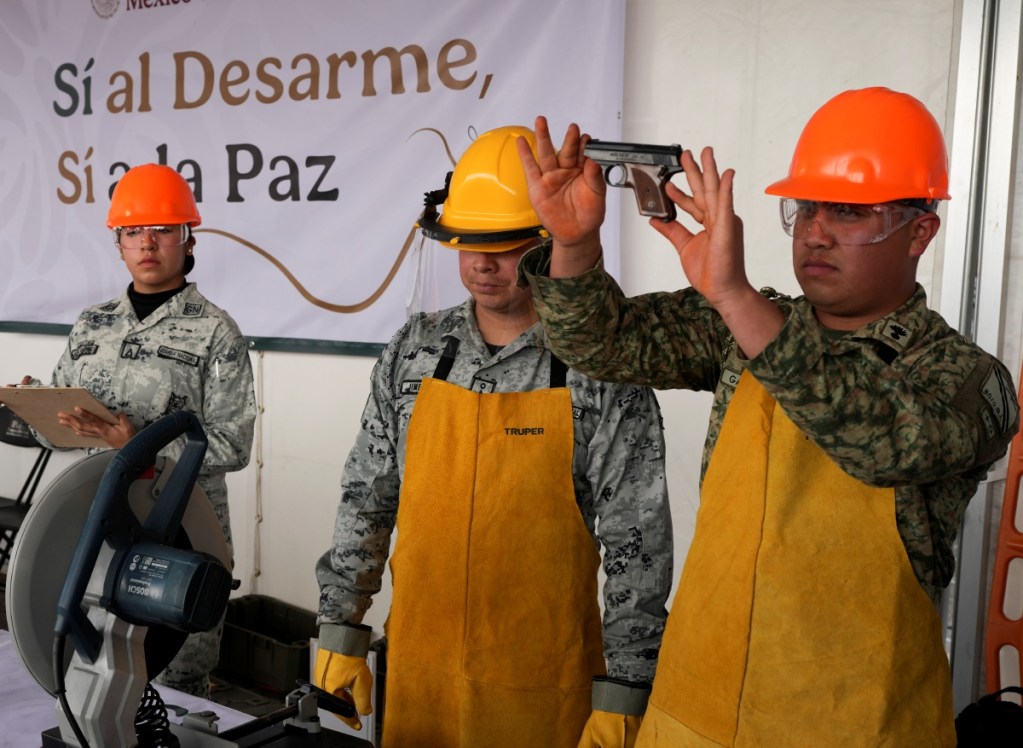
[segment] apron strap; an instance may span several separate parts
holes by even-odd
[[[446,381],[452,367],[457,354],[460,343],[459,339],[453,336],[446,337],[446,346],[434,372],[433,377],[439,380]]]
[[[551,355],[550,374],[550,388],[556,388],[566,387],[567,378],[567,365],[552,353]]]
[[[446,344],[433,375],[435,379],[446,381],[455,360],[460,344],[459,339],[449,335],[446,339]],[[566,386],[568,366],[552,353],[550,369],[550,388],[561,388]]]

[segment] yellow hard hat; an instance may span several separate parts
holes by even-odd
[[[532,130],[519,126],[506,126],[487,131],[478,137],[465,151],[452,172],[448,173],[444,189],[426,193],[426,206],[417,223],[425,235],[455,249],[488,252],[502,252],[521,246],[533,239],[547,236],[530,202],[525,174],[517,150],[516,141],[520,136],[526,139],[535,156],[536,151],[535,136]],[[437,205],[443,206],[438,214]]]

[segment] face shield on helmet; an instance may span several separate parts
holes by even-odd
[[[525,174],[518,155],[516,142],[519,137],[525,138],[535,154],[535,135],[527,127],[507,126],[483,133],[466,150],[453,171],[448,174],[444,188],[426,194],[426,206],[417,223],[425,236],[434,239],[451,248],[485,252],[501,252],[520,247],[529,242],[548,235],[542,227],[529,199]]]

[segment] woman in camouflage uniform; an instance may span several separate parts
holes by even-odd
[[[195,285],[184,278],[194,265],[195,238],[191,229],[201,221],[192,192],[184,178],[168,166],[147,164],[130,169],[115,187],[107,222],[132,281],[119,297],[84,310],[78,317],[52,378],[53,385],[85,387],[118,418],[117,424],[109,424],[85,412],[61,413],[58,420],[78,434],[102,438],[110,448],[120,448],[138,431],[169,412],[185,410],[197,416],[207,435],[208,447],[197,482],[215,508],[230,550],[231,536],[225,473],[245,468],[249,460],[256,411],[251,367],[245,340],[231,316],[201,295]],[[208,694],[208,675],[218,661],[222,623],[213,631],[192,635],[157,681],[200,697]],[[184,444],[181,440],[168,446],[163,453],[176,460]]]

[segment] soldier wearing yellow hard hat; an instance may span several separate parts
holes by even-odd
[[[394,527],[399,533],[390,562],[395,587],[387,625],[387,666],[384,746],[533,747],[632,746],[657,660],[671,578],[672,548],[659,409],[647,387],[609,385],[578,374],[550,353],[527,289],[519,284],[517,266],[522,254],[544,244],[546,235],[531,205],[515,141],[534,137],[526,127],[504,127],[481,134],[464,153],[442,189],[429,193],[419,225],[426,236],[458,252],[460,277],[470,296],[463,304],[437,312],[413,315],[386,347],[374,370],[360,433],[346,463],[332,549],[318,562],[320,650],[314,674],[318,686],[350,698],[364,715],[371,678],[363,662],[370,632],[358,628],[378,588]],[[597,576],[604,547],[604,619],[599,610]]]

